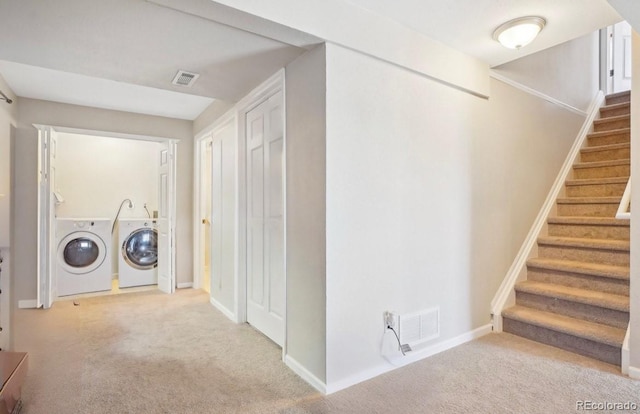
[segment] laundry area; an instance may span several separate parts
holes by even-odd
[[[51,255],[53,259],[52,274],[52,287],[56,297],[107,291],[117,292],[124,288],[158,285],[158,213],[161,206],[160,197],[162,181],[160,171],[160,157],[168,144],[158,142],[68,133],[57,133],[51,143],[51,163],[50,170],[53,192],[52,206],[55,211],[51,225],[52,233]]]

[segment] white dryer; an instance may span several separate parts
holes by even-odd
[[[121,219],[118,221],[119,235],[119,259],[118,263],[119,283],[120,288],[126,287],[150,285],[157,284],[158,240],[158,235],[156,222],[152,219]]]
[[[58,218],[56,222],[57,250],[57,296],[63,296],[100,291],[111,290],[112,271],[111,260],[111,234],[112,220],[106,219]]]

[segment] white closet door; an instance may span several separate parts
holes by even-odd
[[[173,277],[174,273],[173,228],[173,196],[174,192],[173,183],[173,162],[175,155],[175,143],[168,143],[167,148],[160,151],[159,174],[159,216],[157,224],[158,226],[158,262],[157,266],[158,274],[158,289],[166,293],[173,293],[175,288],[175,283]]]
[[[247,321],[282,347],[284,341],[285,292],[284,251],[284,172],[283,95],[280,91],[246,114],[247,162]]]

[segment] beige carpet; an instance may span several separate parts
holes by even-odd
[[[579,400],[640,403],[640,383],[621,376],[615,367],[507,334],[493,334],[324,398],[284,366],[279,348],[247,325],[235,325],[214,309],[202,291],[182,290],[170,296],[154,292],[146,292],[80,299],[77,307],[70,301],[57,302],[51,310],[17,310],[14,319],[15,349],[30,352],[30,369],[23,393],[25,414],[83,413],[89,414],[112,413],[366,413],[573,413]]]

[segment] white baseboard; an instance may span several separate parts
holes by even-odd
[[[325,383],[309,371],[296,360],[287,354],[284,359],[285,364],[293,371],[304,380],[317,390],[323,394],[327,395],[327,387]]]
[[[395,358],[389,364],[370,369],[333,383],[326,386],[326,394],[331,394],[375,377],[398,368],[429,357],[439,353],[479,338],[492,332],[492,324],[488,324],[455,337],[410,353],[408,355]]]
[[[33,299],[35,300],[19,300],[18,303],[18,308],[23,309],[29,309],[36,308],[37,306],[37,300]]]
[[[215,298],[210,298],[210,303],[218,310],[222,313],[228,318],[234,322],[238,323],[236,316],[236,315],[219,302],[214,299]]]
[[[636,367],[630,367],[632,366],[628,367],[628,374],[630,378],[635,379],[640,379],[640,368]]]
[[[176,283],[178,284],[176,285],[178,289],[192,288],[193,286],[193,282],[184,282],[180,283]]]

